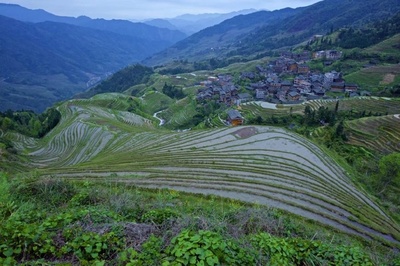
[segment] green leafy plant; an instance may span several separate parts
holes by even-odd
[[[127,266],[147,266],[160,265],[162,257],[162,239],[158,238],[153,235],[152,234],[146,242],[142,244],[140,252],[137,251],[132,248],[129,248],[123,251],[119,255],[119,262]]]
[[[15,259],[32,258],[39,258],[51,254],[55,254],[56,248],[52,240],[53,234],[54,233],[46,231],[39,227],[37,223],[26,223],[16,220],[9,220],[0,227],[0,239],[3,239],[0,245],[0,257],[7,258],[11,257]]]
[[[251,237],[251,241],[254,247],[260,252],[259,257],[259,262],[263,264],[267,263],[269,265],[350,265],[371,266],[373,265],[369,257],[358,247],[353,247],[341,246],[337,247],[321,243],[322,242],[299,239],[285,239],[272,236],[266,233],[259,233]]]
[[[168,208],[164,208],[166,209],[157,209],[151,210],[147,212],[142,216],[142,220],[145,222],[151,222],[159,225],[165,222],[166,220],[179,217],[179,214],[175,211],[172,210]]]
[[[259,257],[260,262],[264,263],[268,262],[269,265],[290,265],[294,264],[294,259],[296,252],[293,246],[284,239],[274,237],[266,233],[259,233],[251,237],[251,241],[254,247],[260,252]]]
[[[336,249],[333,255],[334,263],[334,265],[354,265],[371,266],[373,265],[369,257],[358,247],[351,247],[341,246],[337,248]]]
[[[62,253],[66,254],[73,253],[79,260],[83,261],[106,260],[112,259],[113,255],[122,250],[123,245],[123,241],[113,232],[106,233],[101,235],[93,232],[84,232],[74,238],[64,246],[62,248]]]
[[[167,250],[167,254],[168,256],[163,263],[163,266],[174,265],[218,265],[222,264],[233,265],[250,265],[254,263],[253,258],[250,254],[243,249],[238,247],[238,245],[231,240],[223,239],[222,236],[214,232],[201,230],[197,233],[189,230],[184,230],[179,235],[172,239],[171,244]]]

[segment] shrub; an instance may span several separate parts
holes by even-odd
[[[10,189],[10,195],[16,199],[28,201],[35,200],[47,206],[57,207],[68,202],[73,196],[76,192],[74,186],[67,181],[59,179],[51,178],[42,178],[34,173],[33,174],[27,175],[11,184]]]
[[[250,265],[254,264],[253,256],[248,252],[241,248],[235,243],[230,240],[224,239],[219,234],[209,231],[204,231],[202,230],[197,233],[189,230],[184,230],[179,235],[172,239],[171,243],[166,252],[168,256],[163,262],[163,266],[174,265],[218,265],[222,264],[231,265]]]
[[[179,217],[179,214],[171,209],[166,208],[164,209],[157,209],[151,210],[145,213],[142,217],[142,221],[145,222],[150,222],[159,225],[163,224],[166,221],[170,219]]]
[[[61,252],[65,254],[73,253],[81,262],[93,261],[106,260],[110,260],[122,249],[124,242],[113,232],[109,232],[104,234],[100,234],[92,232],[85,232],[81,234],[74,237],[68,241],[66,245],[62,247]]]
[[[263,264],[268,263],[268,265],[294,265],[294,257],[296,252],[293,246],[288,243],[285,239],[276,238],[266,233],[260,233],[251,237],[251,241],[254,247],[260,252],[259,257],[259,261]]]
[[[47,255],[55,254],[56,248],[53,243],[52,238],[53,234],[40,228],[37,223],[24,223],[20,221],[10,220],[0,226],[0,239],[2,239],[0,246],[0,258],[29,259],[45,257],[43,256]]]
[[[321,243],[317,241],[312,241],[300,239],[286,239],[274,237],[265,233],[260,233],[251,237],[251,241],[255,249],[259,250],[259,263],[271,265],[348,265],[371,266],[373,265],[369,257],[358,247],[351,247],[341,246],[337,247]]]
[[[158,238],[153,235],[152,234],[146,242],[142,244],[140,253],[132,248],[129,248],[119,254],[119,262],[127,266],[147,266],[160,265],[162,257],[162,239]]]

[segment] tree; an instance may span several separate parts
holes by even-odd
[[[1,128],[6,131],[6,130],[10,130],[13,129],[13,122],[9,117],[5,117],[2,122]]]
[[[335,133],[335,137],[340,138],[341,138],[341,139],[346,141],[347,139],[347,137],[344,131],[344,124],[342,119],[337,126]]]
[[[382,193],[386,190],[388,186],[395,186],[399,187],[400,185],[400,153],[393,153],[382,157],[379,162],[378,186],[381,190],[380,194],[381,193]]]
[[[172,98],[179,99],[181,99],[185,97],[185,95],[182,88],[179,88],[173,85],[169,85],[166,83],[165,83],[162,90],[163,93]]]

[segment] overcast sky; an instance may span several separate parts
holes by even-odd
[[[43,9],[49,12],[57,15],[74,16],[86,15],[92,18],[121,19],[135,19],[139,20],[151,18],[171,18],[179,15],[186,14],[217,13],[225,13],[247,9],[259,9],[274,10],[289,7],[307,6],[321,0],[241,0],[237,1],[233,0],[136,0],[37,0],[0,0],[1,2],[18,4],[31,9]]]

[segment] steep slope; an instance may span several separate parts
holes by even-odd
[[[102,181],[113,172],[112,182],[120,182],[145,187],[162,187],[196,193],[213,194],[249,202],[256,202],[287,211],[314,220],[342,231],[368,239],[372,239],[391,246],[398,246],[400,238],[400,227],[389,217],[370,199],[355,187],[342,169],[317,147],[305,139],[282,129],[270,127],[257,127],[223,128],[210,130],[179,132],[152,129],[146,120],[130,113],[102,107],[107,99],[116,107],[129,96],[114,94],[112,95],[99,95],[89,100],[69,101],[58,107],[63,116],[59,125],[42,140],[35,140],[18,136],[18,148],[28,152],[32,165],[40,168],[40,174],[48,176]]]
[[[293,45],[306,41],[315,34],[325,34],[332,30],[347,26],[359,26],[365,23],[388,17],[393,15],[400,11],[400,7],[397,0],[369,0],[365,1],[359,0],[325,0],[309,6],[292,10],[285,9],[271,12],[260,12],[244,16],[239,16],[198,33],[147,60],[146,63],[153,64],[160,64],[172,59],[179,59],[198,60],[200,55],[211,57],[231,56],[235,55],[246,57],[271,50]],[[235,27],[241,27],[242,31],[238,31]]]
[[[36,111],[42,111],[55,102],[70,97],[78,92],[82,92],[87,88],[86,84],[91,78],[101,76],[108,72],[113,72],[124,66],[141,60],[145,55],[149,55],[156,49],[161,49],[163,45],[158,45],[135,37],[59,23],[47,22],[33,24],[23,22],[0,16],[0,41],[1,45],[0,56],[2,60],[0,67],[0,78],[1,89],[0,99],[2,103],[0,110],[13,109],[32,109]]]
[[[395,115],[390,115],[379,117],[371,117],[348,121],[345,123],[346,127],[346,131],[349,139],[349,143],[365,147],[371,150],[378,151],[387,154],[393,152],[400,152],[400,113]]]
[[[399,33],[390,38],[387,39],[373,46],[369,47],[365,50],[365,52],[370,53],[378,53],[382,55],[390,55],[394,56],[400,54],[400,33]]]
[[[91,97],[97,94],[111,92],[119,92],[121,93],[133,86],[145,83],[147,82],[154,70],[151,68],[140,65],[132,65],[117,72],[109,78],[98,85],[85,92],[80,94],[76,97],[87,98]]]
[[[224,55],[238,45],[239,40],[244,36],[258,28],[265,25],[271,25],[282,22],[285,18],[289,17],[298,12],[300,9],[285,9],[277,11],[263,11],[257,12],[247,15],[240,15],[225,21],[217,25],[207,28],[196,33],[165,50],[145,60],[144,63],[152,65],[161,64],[173,59],[187,59],[190,61],[194,61]]]

